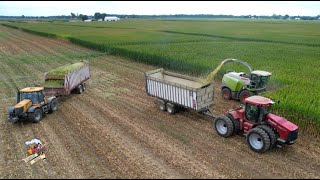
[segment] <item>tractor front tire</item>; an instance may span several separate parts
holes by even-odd
[[[269,135],[262,129],[258,128],[252,128],[248,133],[246,139],[247,143],[251,150],[256,151],[254,152],[262,153],[268,150],[269,150],[271,144]]]
[[[214,125],[214,129],[216,130],[217,134],[221,136],[226,138],[227,137],[231,136],[233,134],[234,130],[234,125],[231,119],[225,116],[221,117],[219,117],[215,120]]]
[[[51,113],[55,111],[57,111],[58,107],[58,102],[56,98],[52,99],[52,101],[50,103],[50,108],[49,112]]]
[[[30,118],[33,122],[34,123],[39,123],[42,119],[42,113],[40,109],[38,107],[34,112],[30,114]]]
[[[239,99],[242,104],[246,103],[245,102],[244,100],[249,97],[253,95],[254,95],[254,93],[250,91],[246,90],[242,90],[239,95]]]
[[[224,89],[223,87],[221,93],[222,91],[222,97],[227,100],[230,100],[232,98],[232,94],[230,89],[228,87],[224,87]]]
[[[275,145],[277,140],[277,136],[273,129],[270,127],[266,125],[260,125],[256,127],[262,129],[268,134],[268,135],[270,138],[270,144],[271,142],[270,148],[273,148]]]

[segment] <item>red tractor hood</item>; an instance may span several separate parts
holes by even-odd
[[[266,117],[271,120],[278,125],[290,131],[294,131],[294,130],[298,129],[298,126],[292,123],[284,118],[278,116],[273,114],[269,113]]]

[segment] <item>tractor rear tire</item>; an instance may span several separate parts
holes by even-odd
[[[42,119],[42,113],[40,109],[38,107],[34,112],[30,114],[30,118],[33,122],[34,123],[39,123]]]
[[[159,100],[158,104],[159,102],[159,107],[161,111],[166,111],[166,102],[162,100]]]
[[[225,116],[221,117],[219,117],[215,120],[214,125],[214,129],[216,130],[217,134],[221,136],[226,138],[227,137],[231,136],[233,134],[234,130],[234,125],[231,119]]]
[[[222,97],[227,100],[230,100],[232,98],[232,94],[230,89],[228,87],[224,87],[224,89],[223,87],[221,93],[222,91]]]
[[[52,101],[50,103],[50,108],[49,112],[51,113],[55,111],[57,111],[58,107],[58,102],[56,98],[52,99]]]
[[[254,152],[262,153],[270,149],[270,146],[271,144],[269,135],[263,129],[257,128],[252,128],[248,133],[246,139],[247,143],[251,150],[256,151]]]
[[[175,105],[171,103],[167,103],[166,108],[166,109],[168,112],[168,113],[172,115],[176,113],[176,109]]]
[[[245,102],[244,100],[249,97],[253,95],[254,95],[254,93],[250,91],[246,90],[242,90],[239,95],[239,99],[242,104],[246,103]]]
[[[260,125],[256,127],[262,129],[268,134],[268,135],[270,138],[270,144],[271,142],[270,148],[273,148],[275,145],[277,140],[277,136],[273,129],[270,127],[266,125]]]
[[[240,125],[239,121],[234,119],[232,116],[233,115],[227,114],[227,117],[233,122],[234,128],[234,133],[236,133],[237,134],[240,130]]]

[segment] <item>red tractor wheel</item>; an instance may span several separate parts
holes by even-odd
[[[254,93],[250,91],[246,90],[242,90],[244,91],[241,91],[239,95],[239,99],[242,104],[244,104],[245,101],[244,100],[249,97],[253,95],[254,95]]]
[[[276,143],[277,139],[277,136],[275,132],[274,132],[272,128],[266,125],[260,125],[256,127],[259,128],[263,130],[269,135],[270,139],[270,144],[271,142],[270,148],[274,147]]]
[[[235,120],[231,114],[227,114],[226,116],[233,122],[234,129],[234,133],[238,133],[240,130],[240,124],[238,120]]]
[[[262,129],[258,128],[252,128],[248,133],[246,137],[247,144],[249,145],[250,149],[256,152],[262,153],[268,150],[269,150],[271,142],[270,143],[270,138],[268,134]]]
[[[228,88],[226,87],[222,89],[222,97],[227,100],[230,100],[232,97],[231,90]]]
[[[223,117],[217,117],[216,120],[215,120],[213,125],[215,130],[216,130],[217,134],[223,137],[227,137],[231,136],[234,131],[234,125],[232,121],[227,117],[225,116],[221,116]]]

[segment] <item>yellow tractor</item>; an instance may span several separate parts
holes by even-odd
[[[30,120],[34,122],[35,123],[37,123],[41,121],[44,114],[56,111],[58,108],[58,102],[56,97],[55,96],[47,97],[45,96],[43,87],[29,87],[22,89],[17,92],[17,104],[13,107],[8,108],[9,114],[9,121],[13,123],[16,122],[20,120]]]

